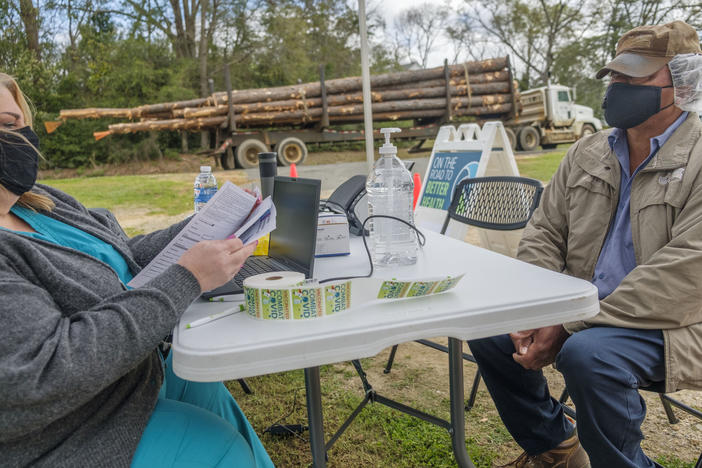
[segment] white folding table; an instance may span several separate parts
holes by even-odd
[[[462,341],[589,318],[599,311],[597,290],[591,283],[547,270],[429,231],[426,245],[419,252],[416,265],[390,269],[376,269],[373,277],[405,279],[438,276],[465,272],[465,276],[454,290],[438,295],[392,301],[378,300],[333,316],[305,321],[272,322],[252,319],[244,313],[234,314],[193,329],[185,329],[185,324],[201,317],[238,306],[232,303],[213,303],[197,301],[188,309],[174,331],[172,352],[174,372],[182,378],[194,381],[220,381],[305,368],[311,451],[315,467],[326,467],[326,451],[323,431],[319,366],[373,356],[391,345],[423,338],[449,337],[449,353],[451,421],[446,422],[428,415],[412,414],[447,428],[452,435],[454,452],[459,466],[473,467],[465,447]],[[321,279],[349,275],[361,275],[369,271],[368,260],[360,238],[352,238],[351,256],[318,258],[315,263],[315,277]],[[383,403],[404,411],[409,408],[386,399]]]

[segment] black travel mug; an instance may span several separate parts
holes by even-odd
[[[274,181],[277,171],[276,152],[263,152],[258,154],[259,163],[260,179],[262,198],[264,199],[269,196],[273,196]]]

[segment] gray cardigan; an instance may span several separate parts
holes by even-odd
[[[186,308],[200,293],[198,282],[188,270],[175,264],[143,288],[127,291],[114,271],[104,263],[79,251],[0,229],[0,430],[0,457],[4,466],[88,467],[109,466],[128,467],[155,404],[164,377],[156,346],[171,331]],[[67,194],[38,184],[33,191],[49,195],[57,205],[49,216],[83,230],[112,245],[125,259],[134,274],[147,264],[184,225],[187,220],[161,231],[129,239],[113,219],[103,214],[91,212]]]

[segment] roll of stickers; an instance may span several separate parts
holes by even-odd
[[[464,275],[408,280],[386,280],[371,278],[362,278],[321,284],[314,280],[306,280],[301,273],[287,271],[266,273],[244,279],[245,307],[249,316],[264,320],[302,320],[330,316],[372,301],[414,298],[446,292],[456,286]]]

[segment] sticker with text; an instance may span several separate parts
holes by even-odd
[[[289,319],[290,304],[289,303],[289,291],[286,289],[261,289],[261,303],[262,319],[278,320],[285,320]]]
[[[411,284],[410,282],[405,282],[393,280],[391,281],[384,281],[381,286],[377,297],[380,299],[388,299],[404,297]]]
[[[432,293],[439,293],[447,291],[455,287],[465,275],[461,275],[453,278],[450,277],[444,280],[440,281]]]
[[[294,319],[301,319],[314,318],[321,315],[322,299],[320,288],[300,288],[292,290],[292,313]]]
[[[331,315],[350,308],[351,302],[351,281],[324,287],[325,307],[325,315]]]

